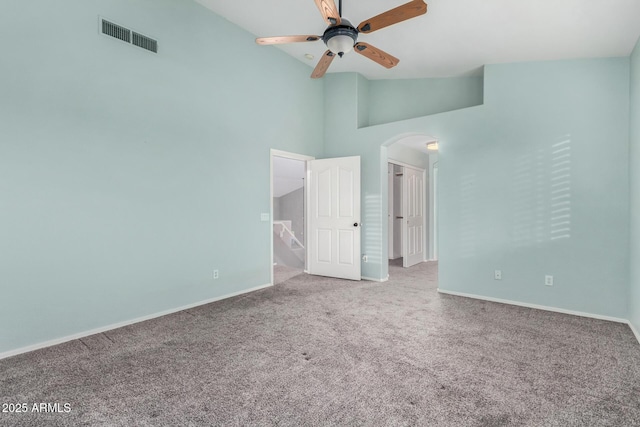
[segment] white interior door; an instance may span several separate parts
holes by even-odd
[[[312,160],[307,163],[309,207],[308,260],[308,270],[310,274],[355,280],[361,280],[360,248],[361,242],[360,211],[360,156],[350,157]]]
[[[424,171],[415,169],[405,166],[403,176],[403,242],[404,246],[403,255],[403,267],[409,267],[424,261],[424,197],[425,193],[424,178]]]

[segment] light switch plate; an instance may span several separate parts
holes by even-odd
[[[261,213],[261,221],[269,221],[270,215],[269,213]]]

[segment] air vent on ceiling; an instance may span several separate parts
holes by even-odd
[[[156,53],[158,52],[158,42],[151,38],[101,18],[101,32],[104,34],[134,45],[149,51]]]

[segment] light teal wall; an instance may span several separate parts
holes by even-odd
[[[629,319],[636,330],[640,335],[640,41],[639,39],[631,56],[630,77],[630,149],[629,153],[630,165],[630,268],[629,311]]]
[[[377,108],[371,105],[371,102],[369,98],[370,82],[364,77],[358,74],[356,78],[357,78],[357,95],[358,97],[357,106],[358,128],[370,126],[370,108]]]
[[[165,0],[30,1],[11,0],[0,6],[0,227],[0,353],[265,284],[270,281],[269,225],[260,221],[260,213],[269,211],[269,148],[316,156],[360,155],[362,159],[363,252],[370,256],[362,275],[379,279],[387,276],[386,217],[386,144],[410,132],[439,136],[443,144],[440,154],[441,288],[625,318],[628,272],[633,277],[631,314],[638,327],[638,261],[629,268],[628,199],[629,59],[606,59],[488,66],[485,72],[484,105],[375,126],[367,126],[375,96],[365,78],[354,74],[329,74],[323,81],[310,80],[308,67],[276,49],[256,46],[252,36],[194,3]],[[552,144],[570,141],[570,237],[551,241],[552,179],[555,175]],[[160,53],[155,55],[98,34],[98,14],[159,39]],[[632,57],[631,192],[638,186],[638,47]],[[638,260],[638,197],[632,196],[632,258]],[[555,274],[556,284],[552,289],[542,286],[543,274]],[[497,284],[492,278],[493,268],[502,268],[504,280]],[[220,269],[220,279],[212,281],[212,269]]]
[[[386,147],[377,148],[405,133],[422,133],[439,137],[441,144],[439,156],[440,285],[442,289],[626,319],[629,260],[628,170],[629,58],[602,59],[495,65],[485,67],[484,105],[383,125],[357,129],[357,76],[350,74],[331,74],[325,84],[325,103],[335,107],[326,113],[325,155],[363,155],[363,202],[365,209],[363,249],[379,253],[386,259],[386,221],[380,221],[379,212],[386,218]],[[363,275],[382,278],[386,276],[386,263],[373,263],[363,264]],[[555,275],[555,286],[544,286],[546,274]],[[502,269],[503,281],[493,281],[493,269]]]
[[[481,117],[482,107],[473,107],[430,116],[382,125],[358,128],[359,116],[359,102],[362,98],[362,77],[354,73],[333,73],[325,76],[325,156],[361,156],[362,196],[362,253],[368,255],[368,262],[362,264],[362,276],[381,280],[388,276],[388,253],[386,243],[388,229],[387,218],[387,146],[403,137],[415,134],[444,135],[446,129],[465,130]]]
[[[627,316],[626,292],[628,281],[628,98],[628,58],[548,62],[489,66],[485,68],[486,118],[480,126],[474,126],[462,141],[443,142],[440,154],[440,282],[443,289],[622,318]],[[554,287],[544,286],[545,275],[554,275]],[[493,280],[493,269],[502,269],[502,281]]]
[[[400,80],[377,80],[367,81],[368,102],[366,114],[359,115],[368,117],[365,125],[375,125],[393,122],[479,105],[483,103],[483,76],[472,76],[470,77],[410,79]],[[363,127],[364,121],[361,116],[359,127]],[[366,106],[360,103],[361,107]]]
[[[276,49],[257,46],[252,36],[191,1],[151,0],[70,0],[62,2],[5,0],[0,5],[0,295],[0,353],[269,283],[271,263],[269,222],[260,222],[260,212],[269,212],[269,148],[317,156],[323,155],[323,81],[310,80],[308,67]],[[160,40],[157,55],[98,34],[98,14]],[[220,269],[220,280],[212,280],[213,268]]]

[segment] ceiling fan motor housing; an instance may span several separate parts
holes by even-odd
[[[325,31],[322,37],[323,40],[329,49],[334,53],[342,57],[344,53],[347,53],[352,50],[357,40],[358,30],[346,19],[342,17],[340,25],[333,25],[328,27]]]

